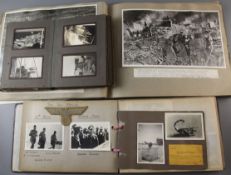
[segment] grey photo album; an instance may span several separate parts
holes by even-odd
[[[8,90],[38,89],[67,88],[76,88],[105,87],[110,86],[111,82],[110,55],[108,46],[110,42],[109,17],[105,14],[97,14],[97,3],[94,4],[82,5],[67,8],[34,10],[13,12],[14,13],[5,13],[2,34],[6,36],[2,38],[2,50],[3,56],[1,89]]]

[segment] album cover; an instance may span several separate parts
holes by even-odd
[[[112,130],[112,126],[117,126],[117,120],[116,116],[117,110],[117,101],[112,101],[109,100],[105,101],[45,101],[33,101],[23,102],[21,115],[16,116],[14,147],[13,166],[13,171],[20,172],[67,172],[71,173],[78,172],[87,172],[92,173],[96,172],[100,173],[115,173],[118,171],[117,162],[117,154],[112,151],[116,143],[116,131]],[[91,168],[88,167],[90,163]]]
[[[121,97],[139,97],[162,96],[199,96],[226,95],[230,94],[231,82],[228,48],[222,13],[222,6],[218,3],[121,3],[112,5],[111,11],[112,21],[114,50],[113,55],[114,65],[114,82],[112,90],[112,97],[120,98]],[[224,84],[221,88],[220,84]]]

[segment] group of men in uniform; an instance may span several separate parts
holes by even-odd
[[[109,140],[109,134],[106,128],[104,130],[103,127],[96,127],[96,128],[92,125],[90,125],[86,128],[83,129],[82,127],[78,126],[77,127],[75,123],[72,127],[72,131],[71,146],[72,149],[79,149],[77,148],[84,149],[91,149],[95,148],[100,145]]]

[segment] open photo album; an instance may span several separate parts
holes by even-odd
[[[89,98],[90,88],[93,93],[90,97],[110,97],[114,98],[180,96],[198,96],[231,95],[231,75],[227,42],[223,19],[222,6],[218,2],[196,3],[122,3],[108,5],[103,2],[71,5],[67,6],[49,7],[19,10],[5,13],[2,20],[1,55],[2,64],[1,89],[7,91],[17,90],[64,89],[85,89],[86,93],[76,95],[72,98]],[[9,96],[0,93],[7,100]],[[102,90],[102,94],[97,93]]]
[[[223,151],[222,142],[215,98],[208,97],[206,98],[186,98],[164,99],[130,100],[109,100],[87,101],[26,101],[16,107],[12,169],[17,172],[51,172],[108,173],[157,172],[203,171],[218,171],[223,169]]]

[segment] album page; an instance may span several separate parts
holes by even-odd
[[[115,146],[116,140],[116,132],[110,128],[117,125],[117,120],[116,116],[117,110],[117,101],[34,101],[28,101],[23,104],[23,110],[22,114],[20,146],[19,161],[19,171],[38,172],[86,172],[90,173],[97,172],[106,172],[110,173],[118,171],[117,162],[117,154],[111,151]],[[72,115],[72,121],[67,116]],[[68,118],[61,118],[61,115]]]
[[[231,77],[227,45],[227,41],[224,26],[222,8],[219,3],[121,3],[112,5],[111,10],[113,35],[114,55],[114,85],[112,91],[112,97],[132,97],[169,96],[202,96],[227,95],[231,93]]]
[[[41,87],[47,89],[47,87],[51,87],[51,73],[47,67],[51,66],[50,57],[48,60],[49,53],[52,49],[46,50],[47,46],[51,46],[49,42],[49,28],[45,27],[45,23],[33,28],[24,26],[19,27],[14,31],[12,41],[9,45],[6,45],[6,39],[7,27],[12,23],[16,24],[33,23],[37,21],[51,20],[49,24],[53,24],[53,21],[60,19],[64,19],[82,16],[107,15],[108,11],[107,4],[103,2],[98,2],[94,3],[86,3],[78,4],[47,7],[41,7],[16,10],[4,13],[1,23],[1,49],[0,60],[2,60],[0,65],[1,75],[1,88],[8,89],[12,89],[16,90],[20,87],[22,89],[27,89],[27,92],[18,93],[10,92],[6,92],[0,93],[1,100],[12,100],[43,99],[49,99],[90,98],[100,98],[108,96],[108,87],[85,88],[81,88],[73,90],[49,90],[34,94],[34,90],[39,90],[36,88]],[[12,55],[3,55],[8,49],[11,54],[12,51]],[[6,71],[2,71],[2,69],[9,69]],[[26,57],[21,57],[20,55],[24,55]],[[39,81],[43,81],[43,83],[38,83]],[[42,49],[44,53],[41,52]],[[45,64],[43,64],[45,60]]]
[[[217,106],[215,98],[211,97],[205,98],[186,98],[138,100],[120,100],[118,118],[119,122],[124,128],[119,132],[117,146],[121,151],[119,158],[119,167],[121,173],[136,172],[156,172],[169,171],[173,172],[178,171],[216,171],[223,170],[224,166],[223,161],[223,151],[221,134],[217,110]],[[129,143],[125,138],[130,138]]]

